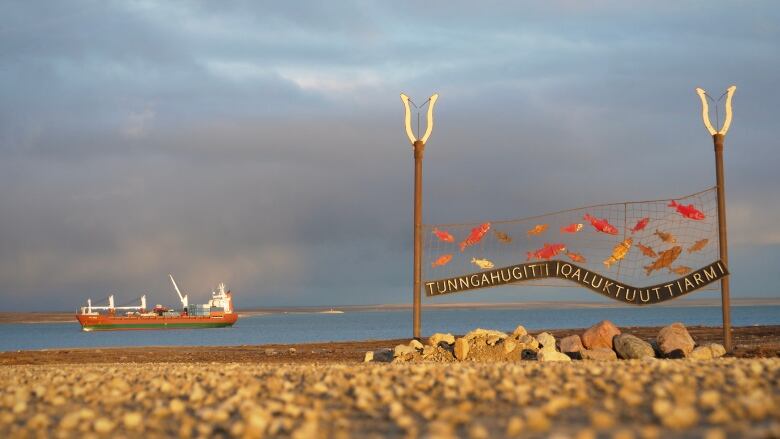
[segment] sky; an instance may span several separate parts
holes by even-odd
[[[395,1],[289,2],[3,1],[0,5],[0,311],[67,310],[114,292],[122,304],[147,292],[152,303],[178,303],[166,275],[172,272],[193,303],[206,298],[215,284],[223,280],[234,291],[238,307],[411,303],[413,153],[403,129],[402,91],[418,103],[439,92],[434,129],[425,152],[425,224],[520,218],[590,204],[681,196],[715,185],[713,143],[701,121],[697,85],[716,95],[735,83],[734,119],[726,140],[725,165],[732,298],[780,297],[780,172],[776,130],[780,68],[780,4],[774,1],[715,2],[566,1],[534,2]],[[449,301],[604,300],[583,289],[499,288],[434,299],[438,303]]]

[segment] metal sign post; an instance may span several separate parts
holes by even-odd
[[[422,255],[422,163],[426,143],[431,134],[433,127],[433,109],[438,98],[438,94],[433,95],[428,99],[427,126],[424,135],[418,139],[414,134],[411,124],[410,100],[403,92],[400,96],[405,108],[405,116],[404,120],[406,133],[414,149],[415,169],[414,196],[414,230],[413,234],[414,244],[413,275],[413,337],[417,339],[421,338],[421,297]]]
[[[725,187],[723,165],[723,157],[724,139],[732,120],[732,112],[731,101],[737,86],[732,85],[726,90],[725,117],[723,126],[717,131],[711,123],[709,117],[708,96],[703,88],[695,89],[702,102],[702,118],[705,126],[713,138],[715,152],[718,218],[719,224],[719,242],[720,258],[728,267],[728,252],[726,218]],[[729,352],[733,350],[730,315],[730,299],[729,278],[725,277],[720,280],[721,286],[724,348]]]

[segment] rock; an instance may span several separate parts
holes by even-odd
[[[565,362],[572,362],[571,358],[567,355],[556,351],[552,349],[541,349],[537,354],[537,360],[541,362],[558,362],[556,361]]]
[[[694,348],[691,352],[687,357],[691,359],[698,360],[709,360],[713,358],[713,352],[709,346],[701,346]]]
[[[296,354],[297,351],[296,348],[292,347],[288,349],[288,353],[291,354]]]
[[[374,352],[372,351],[367,351],[365,354],[363,362],[372,362],[374,358]]]
[[[713,343],[709,345],[713,355],[713,358],[719,358],[725,355],[726,351],[724,347],[721,344]]]
[[[404,358],[414,355],[417,351],[413,346],[400,344],[394,348],[393,355],[394,358]]]
[[[383,348],[373,352],[373,361],[382,362],[388,362],[392,361],[394,354],[394,350],[387,348]]]
[[[503,338],[496,335],[492,335],[488,337],[486,341],[487,345],[491,346],[495,346],[499,341],[503,339]]]
[[[659,350],[667,357],[678,358],[688,356],[693,350],[695,345],[694,341],[683,324],[678,322],[665,327],[660,330],[656,338]]]
[[[432,346],[438,346],[441,342],[445,342],[447,345],[451,345],[455,343],[455,337],[450,333],[434,333],[429,339],[429,344]]]
[[[463,361],[467,358],[469,351],[469,344],[467,338],[458,338],[455,342],[454,350],[455,356],[459,361]]]
[[[655,357],[655,353],[651,344],[637,337],[630,334],[621,334],[614,337],[613,341],[614,345],[614,349],[621,358],[626,359],[641,359],[647,357]]]
[[[509,337],[501,331],[478,328],[473,330],[466,334],[463,338],[470,341],[471,340],[478,338],[492,339],[493,338],[503,339]]]
[[[584,348],[580,336],[575,334],[567,337],[562,338],[559,343],[560,351],[566,353],[581,352]]]
[[[537,341],[541,347],[542,350],[555,350],[555,339],[550,333],[544,332],[537,335],[536,338]]]
[[[598,348],[596,349],[584,350],[580,352],[580,354],[583,360],[610,361],[617,360],[617,356],[615,352],[611,349],[607,348]]]
[[[606,348],[613,349],[613,337],[622,333],[611,321],[604,320],[587,329],[582,335],[581,339],[584,346],[588,349]]]
[[[423,345],[421,342],[415,339],[414,339],[410,341],[408,345],[413,348],[417,350],[422,350],[424,346]]]
[[[539,343],[532,335],[526,334],[518,337],[518,341],[521,345],[521,349],[529,349],[535,351],[539,349]]]
[[[518,338],[520,337],[528,334],[526,329],[522,325],[518,325],[514,330],[512,333],[512,337],[514,338]],[[518,420],[520,419],[518,418],[514,418]]]
[[[517,346],[517,343],[511,339],[506,339],[503,344],[503,349],[505,354],[508,354],[514,351]]]

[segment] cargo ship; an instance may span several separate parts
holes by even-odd
[[[152,310],[147,310],[145,294],[140,299],[140,306],[115,306],[113,294],[108,297],[109,306],[92,306],[91,298],[87,300],[87,306],[81,307],[76,316],[81,326],[83,331],[122,330],[179,329],[214,328],[231,326],[239,319],[233,308],[232,292],[226,289],[224,283],[220,283],[212,293],[211,299],[205,304],[189,304],[188,295],[183,295],[172,275],[168,275],[182,305],[181,310],[174,310],[158,304]]]

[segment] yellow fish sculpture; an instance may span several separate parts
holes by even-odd
[[[623,259],[628,253],[630,249],[633,242],[632,238],[628,238],[623,241],[618,243],[613,249],[612,255],[610,257],[603,261],[604,265],[608,268],[613,264]]]
[[[537,236],[546,231],[549,226],[548,224],[540,224],[533,226],[535,227],[527,231],[527,235],[530,236]]]
[[[485,259],[479,259],[473,258],[472,257],[471,262],[478,266],[481,269],[490,269],[494,267],[494,263],[489,260]]]

